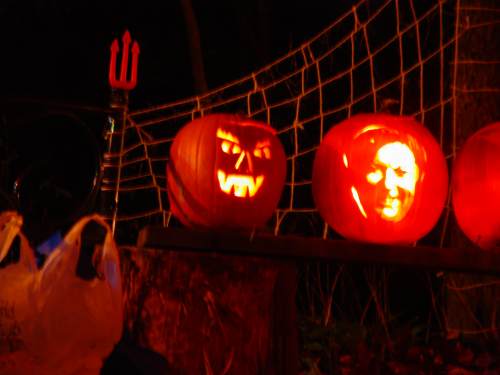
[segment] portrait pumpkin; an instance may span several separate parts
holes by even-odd
[[[422,237],[433,227],[442,211],[447,194],[448,178],[446,163],[440,147],[426,128],[409,117],[380,114],[360,114],[352,117],[332,127],[322,141],[315,157],[313,169],[313,197],[321,215],[330,226],[344,237],[355,240],[382,243],[410,243]]]

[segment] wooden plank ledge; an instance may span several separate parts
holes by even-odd
[[[455,271],[473,273],[500,275],[500,251],[484,251],[478,248],[441,248],[421,246],[389,245],[382,245],[365,243],[346,240],[326,240],[318,238],[291,236],[276,236],[265,233],[255,235],[227,232],[199,231],[182,228],[166,228],[159,226],[146,226],[139,234],[137,246],[141,248],[149,248],[210,253],[219,253],[229,255],[261,257],[292,261],[319,260],[330,262],[355,263],[409,267],[440,271]]]

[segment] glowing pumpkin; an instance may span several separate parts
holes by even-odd
[[[447,194],[448,180],[447,168],[444,157],[439,146],[427,129],[409,117],[374,114],[363,114],[354,116],[333,127],[326,135],[316,154],[313,170],[313,196],[319,212],[328,224],[341,235],[349,239],[380,243],[411,243],[424,235],[434,226],[442,211]]]
[[[170,160],[167,166],[167,176],[168,194],[172,212],[183,224],[193,227],[222,228],[251,228],[264,225],[276,208],[283,188],[286,175],[286,161],[283,148],[273,129],[268,125],[240,116],[225,114],[213,114],[194,120],[181,129],[174,139],[170,152]]]
[[[465,143],[459,152],[454,164],[452,176],[452,205],[459,226],[468,238],[483,249],[490,249],[499,245],[500,241],[500,121],[484,127],[472,135]]]

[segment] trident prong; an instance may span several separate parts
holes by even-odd
[[[116,65],[117,55],[120,49],[118,40],[114,39],[111,45],[111,52],[109,72],[109,82],[112,88],[116,89],[129,90],[133,89],[137,83],[137,72],[138,58],[140,51],[137,41],[133,42],[131,50],[132,54],[131,72],[129,81],[127,80],[129,60],[129,47],[132,40],[129,31],[126,30],[122,38],[123,45],[120,72],[120,78],[116,79]]]

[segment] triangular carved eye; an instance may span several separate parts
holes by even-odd
[[[265,146],[267,147],[257,148],[255,149],[253,153],[256,158],[261,158],[270,159],[271,157],[271,153],[269,147]]]
[[[242,151],[240,146],[236,144],[234,144],[232,148],[232,154],[240,154]]]
[[[228,153],[230,152],[231,144],[229,141],[224,141],[221,143],[221,147],[224,153]]]
[[[221,148],[224,153],[231,154],[240,154],[242,151],[240,146],[229,141],[225,140],[223,140],[221,144]]]
[[[239,154],[243,151],[239,145],[239,139],[235,136],[230,133],[223,130],[219,128],[218,130],[217,128],[217,138],[222,139],[221,148],[224,153],[231,154]]]
[[[264,156],[266,159],[270,159],[271,157],[271,153],[269,147],[265,147],[263,150],[264,154]]]
[[[258,142],[255,147],[253,154],[256,158],[262,158],[269,159],[271,158],[270,143],[267,139],[266,141]]]

